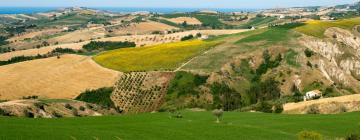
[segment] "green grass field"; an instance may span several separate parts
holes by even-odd
[[[337,27],[349,30],[351,30],[354,26],[359,25],[360,25],[360,18],[354,18],[350,19],[346,19],[333,21],[316,21],[316,20],[305,22],[307,23],[303,26],[301,26],[294,29],[297,31],[303,33],[307,35],[313,36],[317,37],[322,38],[324,37],[324,33],[326,30],[327,29],[331,27]]]
[[[298,54],[299,53],[293,50],[294,49],[289,49],[285,54],[284,56],[287,63],[288,64],[291,66],[297,67],[297,68],[302,66],[296,61],[296,58]]]
[[[184,140],[188,139],[205,140],[238,140],[242,139],[251,140],[291,140],[297,138],[297,133],[304,130],[315,131],[322,134],[325,139],[334,139],[338,137],[344,137],[351,133],[360,133],[360,112],[334,115],[291,115],[273,114],[253,113],[225,112],[223,120],[220,124],[215,123],[215,119],[210,112],[189,112],[187,111],[182,113],[184,117],[180,119],[173,118],[169,118],[168,113],[161,113],[118,116],[95,117],[73,118],[47,119],[8,118],[0,117],[0,139],[13,140],[11,139],[42,140],[46,140],[50,139],[55,140],[89,140],[93,139],[106,140]]]
[[[256,17],[252,19],[248,22],[244,24],[240,25],[240,27],[245,28],[252,27],[250,26],[257,27],[266,26],[270,23],[276,20],[278,18],[274,17]]]
[[[208,49],[217,45],[222,42],[216,41],[210,41],[192,40],[190,41],[185,41],[181,42],[169,43],[158,45],[146,47],[129,48],[119,49],[102,53],[98,55],[93,58],[96,62],[105,67],[116,70],[125,72],[134,71],[140,71],[163,70],[174,70],[183,63],[195,56],[198,55]]]

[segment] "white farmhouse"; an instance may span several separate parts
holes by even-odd
[[[209,38],[210,37],[206,35],[202,35],[201,38],[202,39],[204,40]]]
[[[317,97],[321,97],[322,95],[321,91],[317,90],[315,90],[307,92],[305,96],[304,97],[304,101],[313,99]]]

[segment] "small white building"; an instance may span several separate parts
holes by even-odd
[[[68,31],[69,29],[69,27],[63,27],[63,31]]]
[[[311,100],[317,97],[322,97],[322,95],[321,91],[317,90],[312,90],[314,91],[310,91],[306,93],[304,97],[304,101]]]
[[[202,39],[204,40],[209,38],[210,37],[206,35],[202,35],[201,38]]]

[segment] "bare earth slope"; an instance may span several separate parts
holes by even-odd
[[[199,25],[203,24],[197,19],[192,17],[179,17],[175,18],[166,19],[168,20],[175,23],[180,24],[181,24],[186,21],[187,24],[192,25]]]
[[[116,81],[119,73],[102,67],[93,62],[91,58],[86,56],[72,55],[64,55],[59,59],[54,57],[18,63],[4,66],[0,66],[0,99],[18,99],[24,96],[29,96],[36,95],[45,98],[65,98],[67,99],[75,97],[83,91],[87,89],[93,89],[108,86],[112,86]]]
[[[286,113],[290,113],[301,114],[306,113],[310,106],[314,106],[318,108],[321,114],[322,113],[327,114],[338,113],[342,110],[343,111],[359,111],[360,109],[360,94],[355,94],[353,95],[349,95],[337,97],[329,98],[318,99],[318,100],[307,101],[296,103],[288,103],[284,105],[284,112]]]

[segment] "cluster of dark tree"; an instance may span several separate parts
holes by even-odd
[[[113,87],[103,87],[105,88],[101,88],[94,90],[87,90],[75,98],[75,100],[83,101],[85,102],[92,103],[100,105],[104,107],[110,108],[114,108],[115,106],[113,102],[110,97],[113,91]]]
[[[15,51],[15,48],[5,47],[0,47],[0,53],[4,53],[8,52]]]
[[[79,52],[75,50],[70,48],[57,48],[51,51],[53,52],[50,53],[54,54],[59,53],[63,53],[74,54]]]
[[[25,32],[26,32],[26,29],[29,29],[37,27],[36,25],[32,24],[31,25],[27,25],[15,26],[6,27],[5,30],[6,31],[12,36],[18,34]]]
[[[197,33],[196,36],[192,35],[192,34],[185,36],[181,38],[181,41],[191,40],[192,39],[202,37],[202,34],[201,33]]]
[[[110,21],[109,23],[107,19],[103,18],[96,17],[98,18],[92,18],[87,22],[94,24],[103,24],[104,26],[111,25]]]
[[[177,72],[173,80],[170,82],[167,94],[177,95],[175,97],[190,95],[198,95],[199,93],[199,91],[195,88],[206,83],[206,81],[208,78],[208,76],[203,76],[190,73],[181,71],[179,72]]]
[[[24,99],[38,99],[38,96],[34,95],[32,96],[27,96],[21,97]]]
[[[137,45],[133,42],[127,42],[129,41],[121,42],[116,42],[108,41],[104,42],[100,41],[91,41],[91,42],[83,46],[83,49],[90,52],[92,51],[96,51],[111,50],[123,48],[134,47]]]
[[[6,42],[7,38],[3,36],[0,36],[0,46],[8,44],[8,42],[7,40]]]
[[[218,109],[222,108],[225,111],[231,111],[236,109],[241,108],[242,104],[241,103],[241,95],[233,89],[228,86],[227,84],[223,83],[215,83],[210,86],[211,92],[213,96],[213,108]]]
[[[181,42],[182,41],[190,40],[194,38],[195,37],[191,34],[192,35],[185,36],[181,38]]]
[[[50,46],[50,43],[46,42],[48,41],[43,41],[42,43],[35,46],[35,48],[39,49],[39,48],[43,47]],[[57,46],[58,41],[56,44]]]
[[[304,53],[306,57],[310,57],[315,54],[314,52],[307,48],[306,48],[304,52]]]

